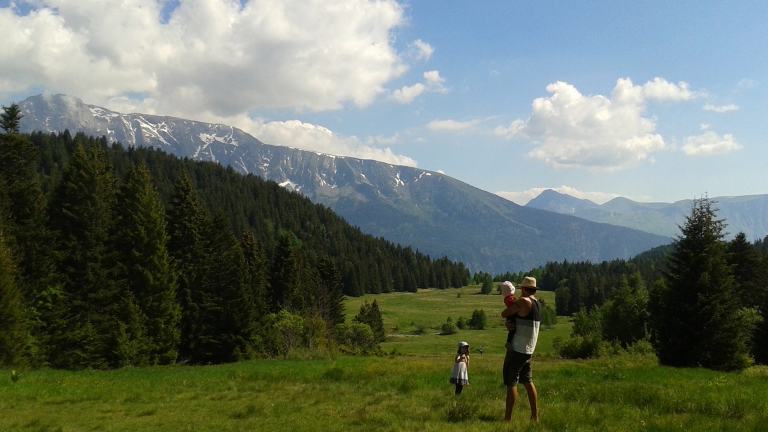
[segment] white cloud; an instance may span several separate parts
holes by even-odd
[[[700,124],[700,130],[704,131],[710,128],[710,125],[708,124],[702,124],[704,123]]]
[[[536,147],[527,156],[543,161],[549,166],[555,168],[584,168],[594,171],[616,171],[632,167],[650,158],[652,154],[667,148],[661,135],[655,133],[656,121],[645,116],[647,100],[670,101],[688,100],[697,96],[690,91],[686,83],[673,84],[659,78],[640,86],[635,86],[629,78],[618,80],[610,99],[602,95],[588,96],[582,95],[573,85],[563,82],[558,82],[548,85],[546,89],[553,96],[537,98],[533,101],[531,117],[527,120],[517,119],[507,127],[496,127],[495,134],[511,139],[517,136],[531,140]]]
[[[703,110],[707,111],[711,111],[719,113],[724,113],[726,112],[738,110],[738,106],[732,104],[720,106],[716,106],[711,104],[707,104],[702,107]]]
[[[433,131],[462,131],[474,129],[482,120],[478,120],[464,121],[463,122],[452,120],[435,120],[430,122],[427,126],[427,128]]]
[[[438,170],[435,172],[445,175],[445,172],[442,170]]]
[[[183,0],[165,21],[161,10],[166,2],[158,0],[35,0],[35,10],[22,17],[14,7],[0,8],[0,23],[4,36],[0,49],[0,97],[42,87],[56,93],[69,94],[100,105],[112,98],[131,95],[136,104],[147,98],[159,113],[190,117],[205,114],[231,116],[256,108],[282,108],[319,110],[338,109],[348,101],[364,107],[385,91],[385,84],[402,75],[408,68],[393,47],[392,31],[405,23],[403,8],[394,0],[328,0],[321,2],[294,0]]]
[[[446,93],[450,90],[444,86],[445,79],[439,75],[439,71],[434,70],[432,71],[424,72],[423,76],[425,80],[425,84],[417,83],[412,86],[405,86],[400,89],[394,91],[391,97],[402,104],[410,104],[419,96],[425,92]]]
[[[602,204],[611,200],[619,196],[619,195],[611,193],[595,192],[584,192],[568,186],[564,185],[556,188],[534,188],[521,192],[496,192],[497,195],[521,205],[525,205],[531,200],[539,195],[544,191],[550,189],[560,193],[569,195],[576,198],[590,200],[598,204]]]
[[[417,60],[422,60],[427,61],[431,56],[435,50],[430,44],[424,42],[420,39],[418,39],[413,42],[413,47],[415,51],[414,55]]]
[[[677,84],[671,83],[662,78],[657,77],[652,81],[647,82],[643,87],[643,93],[646,99],[653,99],[661,101],[668,100],[675,101],[689,100],[697,96],[688,89],[688,84],[682,81]]]
[[[298,120],[284,121],[277,121],[262,123],[258,121],[252,123],[251,127],[247,130],[260,140],[268,144],[283,145],[301,149],[321,152],[334,155],[355,157],[362,159],[370,159],[393,164],[417,167],[417,162],[410,157],[394,154],[390,148],[380,148],[361,142],[356,136],[343,137],[324,127],[302,122]]]
[[[695,136],[691,136],[684,138],[684,143],[682,150],[687,156],[705,156],[722,155],[744,148],[736,142],[731,134],[727,134],[720,136],[713,131],[707,131],[705,127],[701,129],[706,131],[701,135]]]
[[[500,72],[497,70],[491,70],[490,72],[490,76],[493,77],[495,77],[500,76]]]
[[[754,80],[748,79],[744,79],[740,80],[736,87],[737,90],[747,90],[752,89],[756,87],[758,83]]]

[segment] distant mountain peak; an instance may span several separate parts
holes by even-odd
[[[131,146],[155,147],[178,156],[219,163],[245,174],[254,174],[306,196],[315,202],[326,205],[365,232],[404,245],[408,245],[434,257],[446,256],[465,263],[469,269],[496,272],[528,270],[551,261],[598,261],[629,257],[667,242],[671,239],[624,228],[601,224],[517,204],[439,173],[411,167],[265,144],[238,128],[170,117],[135,113],[122,114],[101,107],[85,104],[77,98],[58,95],[30,97],[19,104],[24,115],[20,125],[22,131],[60,132],[66,130],[99,136]],[[552,192],[550,201],[565,201],[574,209],[596,204]]]

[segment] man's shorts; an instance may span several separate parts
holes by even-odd
[[[525,384],[532,382],[531,366],[531,359],[532,355],[520,353],[508,348],[503,367],[503,378],[505,386],[516,386],[518,383]]]

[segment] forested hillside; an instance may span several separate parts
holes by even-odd
[[[358,347],[367,347],[381,339],[368,325],[366,315],[346,326],[341,293],[354,296],[369,292],[414,291],[419,287],[462,286],[470,276],[462,264],[443,258],[435,261],[417,251],[366,235],[328,209],[255,176],[244,176],[217,164],[182,159],[151,149],[128,149],[79,134],[18,134],[18,117],[6,109],[0,143],[0,323],[0,363],[8,365],[44,365],[72,369],[185,362],[217,363],[287,352],[296,347],[313,348],[333,341]]]

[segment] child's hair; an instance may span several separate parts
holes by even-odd
[[[506,298],[506,297],[513,296],[515,292],[515,288],[511,281],[506,281],[502,284],[501,291],[502,296]]]
[[[469,345],[467,342],[463,342],[463,341],[459,343],[458,346],[457,354],[462,354],[462,348],[466,346],[468,349],[469,351]]]

